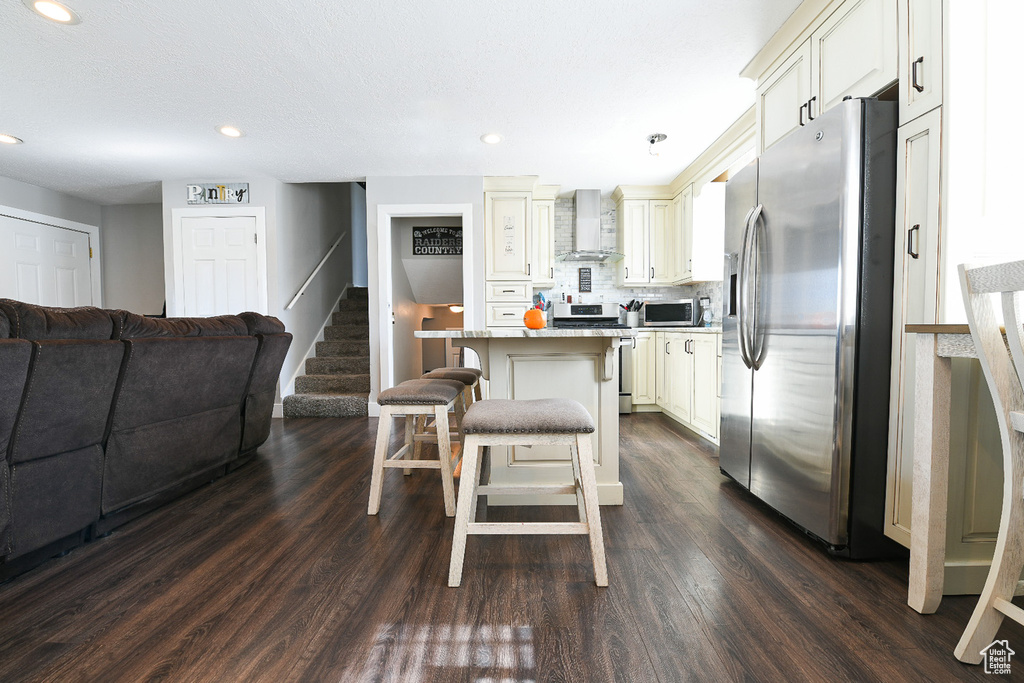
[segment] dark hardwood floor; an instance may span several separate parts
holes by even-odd
[[[719,473],[715,448],[658,414],[624,416],[621,429],[623,507],[602,507],[611,586],[595,587],[586,537],[470,537],[461,589],[446,587],[453,520],[443,516],[439,479],[433,471],[386,475],[381,515],[365,516],[375,418],[277,420],[258,458],[238,471],[0,587],[0,680],[5,681],[554,681],[819,681],[986,680],[982,668],[962,665],[951,655],[976,599],[947,597],[936,615],[921,616],[906,606],[907,561],[861,563],[835,559]],[[576,508],[481,509],[480,519],[570,519]],[[1024,653],[1024,629],[1008,622],[999,634]],[[1018,676],[1024,676],[1024,661],[1014,663]]]

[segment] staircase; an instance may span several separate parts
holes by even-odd
[[[332,317],[331,324],[324,328],[324,341],[316,342],[316,356],[306,360],[305,375],[295,378],[296,393],[283,398],[284,417],[333,417],[366,416],[370,385],[369,366],[368,289],[350,287]]]

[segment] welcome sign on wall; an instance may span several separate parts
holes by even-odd
[[[249,183],[201,183],[186,185],[187,191],[187,204],[224,204],[249,203]]]

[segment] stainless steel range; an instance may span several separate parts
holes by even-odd
[[[586,304],[565,304],[555,303],[553,307],[553,327],[557,328],[612,329],[626,328],[627,326],[619,321],[619,305],[612,303]]]

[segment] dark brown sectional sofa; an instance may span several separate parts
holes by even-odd
[[[123,311],[48,308],[0,298],[0,453],[5,457],[0,465],[0,580],[99,535],[152,508],[228,472],[247,461],[268,437],[277,379],[292,338],[277,319],[254,313],[206,318],[154,319]]]

